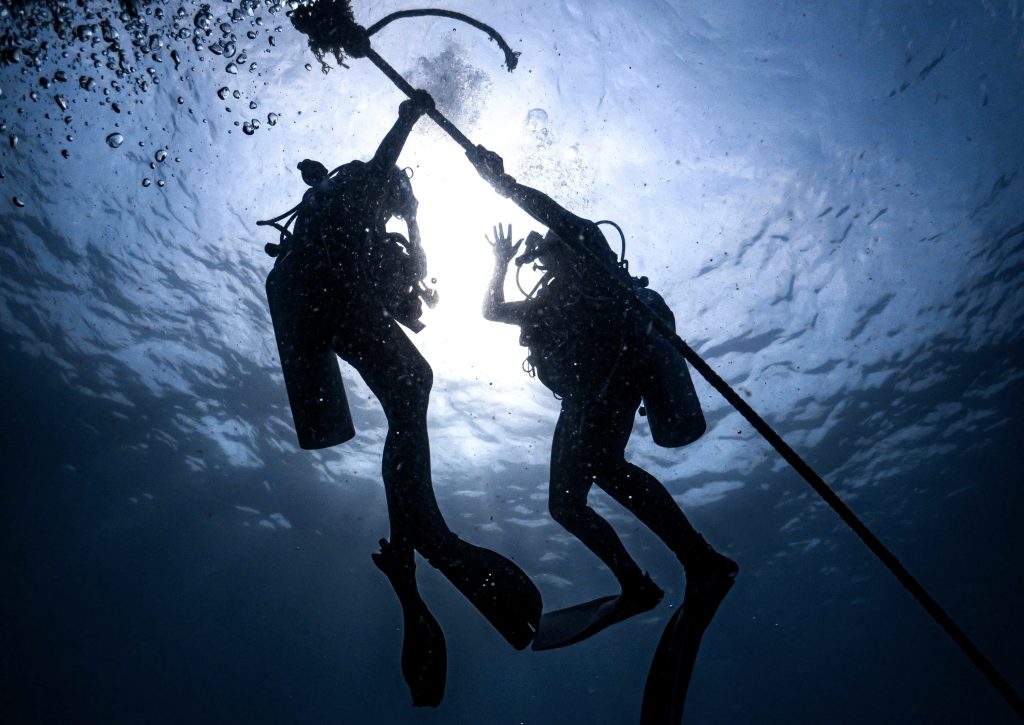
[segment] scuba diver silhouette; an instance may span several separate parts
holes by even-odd
[[[389,425],[381,463],[390,523],[390,540],[382,539],[373,560],[390,581],[402,605],[404,624],[402,669],[415,705],[437,706],[444,694],[446,655],[443,633],[417,592],[415,577],[415,550],[447,577],[515,648],[522,649],[532,641],[542,612],[539,591],[519,568],[503,556],[460,540],[447,526],[432,489],[427,417],[433,370],[397,324],[420,330],[421,299],[431,302],[433,293],[421,283],[427,271],[415,217],[416,203],[407,176],[395,165],[407,138],[418,119],[434,105],[425,90],[400,104],[398,118],[369,162],[353,161],[330,173],[319,161],[304,160],[297,165],[308,188],[290,220],[279,226],[282,243],[266,249],[277,260],[266,281],[267,294],[288,395],[300,446],[306,449],[326,448],[349,440],[355,435],[336,355],[354,367],[380,402]],[[405,220],[410,236],[386,232],[385,225],[392,216]]]
[[[594,483],[636,516],[668,546],[685,568],[687,597],[693,607],[701,597],[717,605],[733,583],[739,566],[713,549],[693,527],[667,490],[654,476],[626,460],[624,451],[641,400],[653,411],[664,360],[659,358],[658,336],[637,308],[637,303],[647,304],[654,314],[671,319],[671,313],[658,294],[645,288],[647,280],[635,281],[619,263],[596,223],[576,216],[539,191],[523,185],[504,172],[502,158],[481,146],[467,154],[485,180],[549,229],[544,236],[531,231],[517,266],[536,261],[545,273],[533,294],[523,301],[505,301],[503,287],[508,267],[524,240],[513,245],[511,228],[495,227],[493,245],[495,265],[483,308],[486,319],[520,326],[520,342],[529,349],[528,365],[545,386],[561,398],[561,409],[552,440],[549,499],[551,517],[579,539],[610,568],[621,586],[621,595],[595,600],[589,614],[580,611],[576,631],[557,632],[543,643],[544,620],[533,649],[563,646],[584,638],[617,621],[655,607],[664,593],[629,555],[612,526],[587,505],[588,492]],[[677,434],[670,433],[661,445],[680,446],[698,438],[706,428],[682,358],[677,369],[684,375],[695,411],[681,417]],[[622,282],[635,291],[624,295]]]

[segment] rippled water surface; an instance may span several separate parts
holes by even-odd
[[[369,555],[388,528],[379,468],[386,423],[378,404],[352,369],[342,366],[359,435],[346,445],[316,453],[297,450],[263,289],[272,234],[254,223],[290,208],[305,189],[294,164],[307,156],[331,166],[372,155],[403,96],[365,59],[323,72],[275,0],[95,3],[0,1],[0,333],[2,372],[2,706],[20,722],[633,723],[668,603],[569,650],[514,653],[436,571],[421,565],[420,583],[449,640],[449,689],[439,710],[412,709],[399,669],[401,612]],[[563,2],[446,3],[495,27],[522,56],[510,75],[496,46],[470,27],[439,19],[401,19],[374,37],[372,45],[475,141],[501,152],[509,171],[587,218],[616,220],[624,229],[631,270],[647,276],[675,310],[681,335],[829,481],[1018,687],[1024,689],[1020,444],[1024,443],[1024,286],[1024,11],[1017,2]],[[658,449],[639,417],[628,455],[663,480],[703,533],[742,565],[741,576],[705,637],[687,700],[687,722],[1013,722],[1013,712],[895,580],[718,393],[697,381],[711,430],[687,449]],[[414,340],[435,371],[429,423],[435,488],[450,525],[468,539],[510,555],[536,580],[550,609],[613,591],[614,578],[546,513],[547,464],[558,401],[523,372],[516,330],[484,321],[479,312],[492,261],[483,235],[501,220],[523,233],[537,226],[480,180],[455,144],[425,120],[412,134],[399,163],[413,170],[425,247],[442,300]],[[682,573],[662,544],[601,493],[590,502],[613,523],[640,562],[679,602]],[[355,18],[365,25],[408,4],[355,1]]]

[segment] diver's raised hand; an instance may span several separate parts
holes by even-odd
[[[465,153],[480,175],[487,181],[502,195],[508,195],[512,186],[516,183],[515,179],[504,171],[503,160],[498,154],[485,148],[483,145],[478,145]]]
[[[500,222],[496,227],[493,227],[494,240],[485,234],[485,238],[491,245],[493,250],[495,261],[497,266],[507,267],[510,262],[515,256],[523,241],[523,239],[518,240],[513,246],[512,241],[512,228],[511,223],[506,231]]]

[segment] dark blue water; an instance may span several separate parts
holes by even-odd
[[[120,5],[32,3],[34,18],[4,2],[0,23],[0,341],[2,376],[0,709],[15,722],[637,723],[645,677],[660,632],[682,595],[681,572],[670,553],[629,515],[598,493],[591,499],[668,594],[662,606],[568,650],[514,652],[439,574],[421,562],[420,585],[449,642],[448,690],[439,710],[412,709],[400,672],[401,614],[390,587],[368,558],[388,526],[378,465],[385,427],[381,410],[351,368],[343,368],[359,436],[347,445],[315,454],[296,448],[263,292],[269,234],[254,223],[292,206],[304,190],[294,163],[309,155],[331,165],[372,155],[402,96],[365,60],[323,74],[278,5],[248,1],[182,5],[138,2],[140,20],[118,16]],[[648,275],[676,311],[681,334],[830,482],[1018,688],[1024,688],[1022,483],[1024,171],[1024,18],[1016,2],[974,3],[578,3],[451,6],[495,26],[523,56],[510,76],[495,46],[466,26],[422,19],[394,22],[373,43],[473,139],[501,151],[511,172],[589,218],[613,218],[625,228],[632,271]],[[708,385],[697,381],[711,430],[685,450],[658,449],[639,419],[628,455],[663,480],[699,529],[741,565],[741,576],[705,636],[687,698],[686,722],[1015,722],[1011,709],[917,604],[789,468]],[[503,220],[524,233],[535,225],[481,182],[455,145],[425,122],[411,137],[400,163],[413,168],[426,249],[442,300],[415,341],[436,371],[429,421],[437,496],[451,526],[467,539],[510,555],[537,581],[549,609],[613,592],[614,578],[546,514],[547,458],[558,402],[522,372],[515,330],[485,322],[478,312],[491,264],[483,234]],[[356,3],[356,19],[367,24],[407,4]]]

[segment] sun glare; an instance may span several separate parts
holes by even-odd
[[[512,226],[515,241],[540,226],[514,205],[496,194],[477,173],[455,144],[444,138],[409,144],[399,164],[413,170],[412,184],[419,203],[418,218],[428,262],[428,279],[439,294],[439,304],[432,310],[426,308],[423,319],[428,328],[413,338],[437,372],[443,369],[446,379],[472,380],[504,375],[501,371],[518,370],[526,351],[517,344],[518,329],[487,321],[482,317],[482,304],[493,269],[493,256],[485,234],[493,239],[493,227],[499,223]],[[513,264],[506,285],[507,299],[520,299],[521,294],[515,286]],[[522,285],[527,286],[535,273],[524,269]]]

